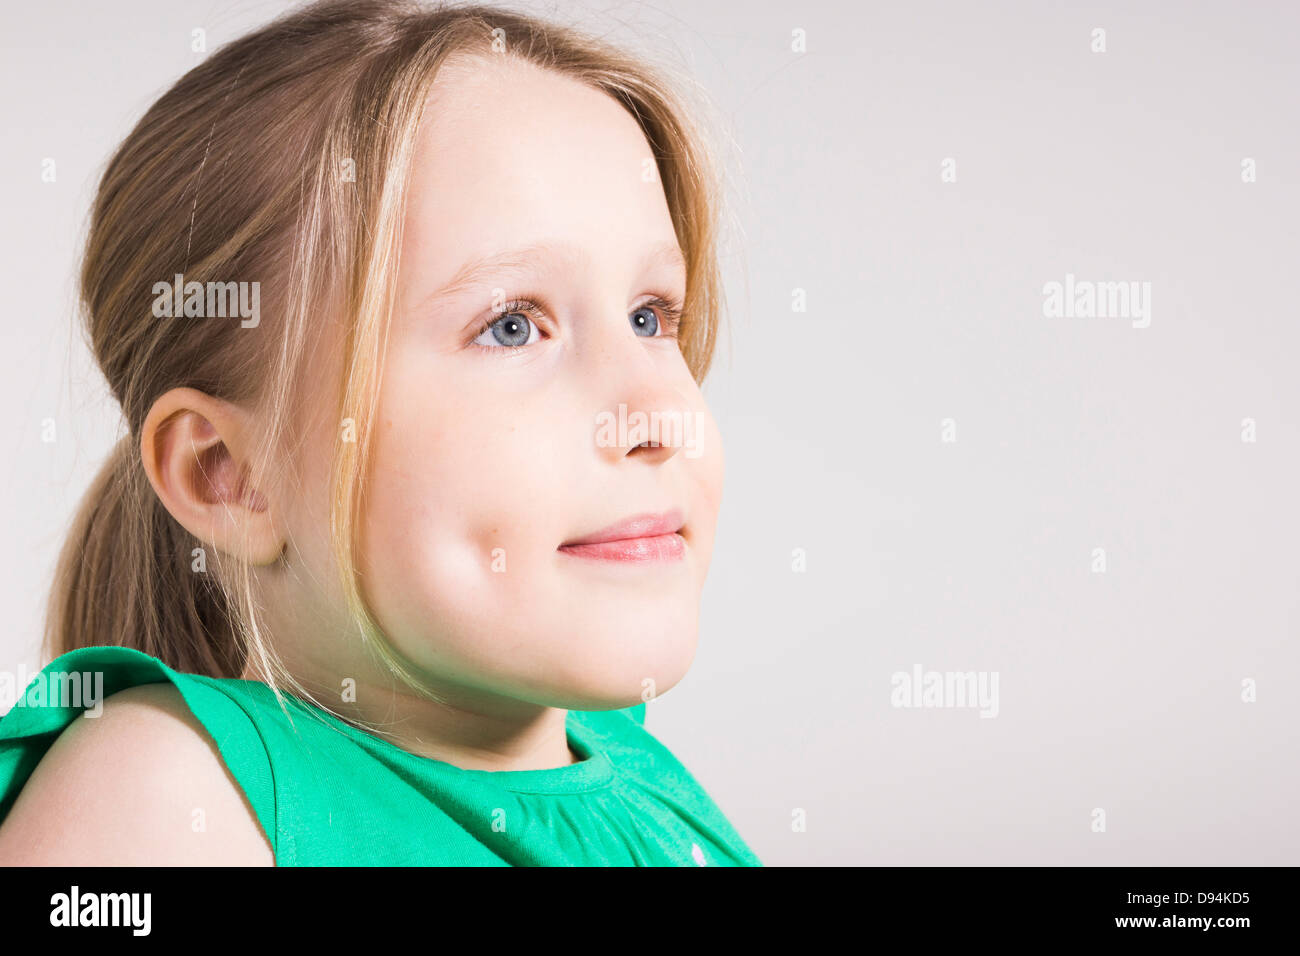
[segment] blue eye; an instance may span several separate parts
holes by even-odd
[[[473,343],[488,348],[496,346],[511,348],[520,348],[536,340],[532,338],[532,331],[536,331],[536,326],[524,313],[517,311],[509,311],[495,316],[482,330]]]
[[[479,330],[472,344],[483,349],[513,352],[523,349],[539,340],[539,329],[534,319],[540,317],[544,310],[530,299],[517,299],[506,303],[490,317]],[[676,337],[682,316],[682,304],[675,298],[656,296],[629,312],[629,320],[636,335],[644,337]]]
[[[643,305],[630,314],[630,320],[636,334],[652,338],[658,330],[659,324],[657,314],[654,309]]]
[[[660,337],[675,338],[679,333],[683,312],[683,306],[681,300],[675,297],[656,295],[633,311],[629,317],[636,334],[648,337]]]

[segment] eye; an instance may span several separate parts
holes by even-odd
[[[543,309],[530,299],[518,299],[508,302],[493,314],[479,330],[472,345],[489,350],[517,351],[535,343],[539,338],[539,329],[534,319],[543,313]],[[629,313],[629,321],[637,336],[671,338],[677,336],[682,315],[681,300],[672,297],[656,295]]]
[[[658,313],[651,307],[647,305],[640,307],[632,312],[629,317],[632,326],[637,335],[647,337],[655,337],[659,328]]]
[[[654,337],[661,332],[660,337],[675,337],[679,329],[683,308],[678,300],[660,296],[656,296],[634,310],[628,317],[637,336]]]
[[[483,326],[472,344],[489,349],[502,347],[512,349],[522,348],[536,341],[533,333],[537,331],[537,326],[528,316],[538,311],[536,304],[521,301],[508,303]]]

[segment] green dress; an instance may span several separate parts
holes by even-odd
[[[94,693],[94,673],[102,672],[102,699],[129,686],[170,680],[216,743],[224,761],[248,799],[269,839],[277,866],[705,866],[762,866],[690,772],[644,728],[645,704],[609,712],[567,712],[567,739],[582,761],[564,767],[516,771],[469,770],[410,753],[286,693],[291,724],[269,687],[261,682],[181,673],[143,652],[121,647],[86,647],[66,653],[46,666],[0,722],[0,823],[4,820],[31,772],[60,733],[88,706],[65,675],[82,674],[87,695]]]

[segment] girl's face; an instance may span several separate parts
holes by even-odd
[[[372,458],[364,495],[361,566],[364,593],[391,646],[442,692],[465,701],[491,693],[574,710],[622,707],[673,687],[695,657],[700,596],[710,560],[725,468],[720,436],[682,354],[661,300],[679,303],[685,292],[685,269],[650,147],[635,120],[609,96],[572,79],[500,57],[447,63],[435,84],[415,157],[403,236],[398,299],[388,340]],[[635,516],[667,514],[681,538],[661,537],[629,548],[633,555],[656,552],[658,559],[619,560],[563,549],[564,544]],[[662,431],[636,434],[637,417],[654,413]]]

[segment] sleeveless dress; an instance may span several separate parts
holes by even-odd
[[[609,712],[568,711],[566,726],[569,744],[582,761],[564,767],[516,771],[469,770],[405,751],[286,692],[289,721],[270,688],[261,682],[176,672],[157,658],[127,647],[85,647],[66,653],[44,667],[0,722],[0,823],[5,819],[32,771],[60,733],[97,700],[134,685],[170,681],[215,742],[227,767],[248,799],[273,848],[276,866],[763,866],[693,776],[644,726],[646,704]]]

